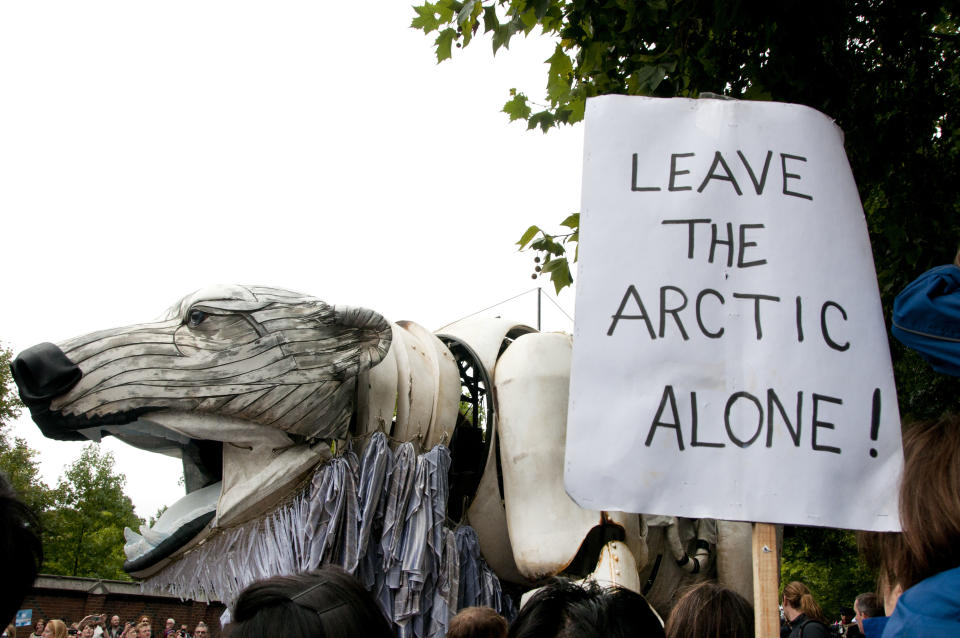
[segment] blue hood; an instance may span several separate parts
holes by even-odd
[[[960,266],[946,265],[929,270],[908,285],[897,297],[894,303],[892,334],[905,345],[916,350],[939,372],[960,377]]]
[[[942,572],[924,580],[904,592],[899,599],[893,613],[882,634],[883,638],[929,638],[933,636],[960,636],[960,567]]]

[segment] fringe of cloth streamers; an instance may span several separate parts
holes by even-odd
[[[411,442],[403,443],[392,453],[383,433],[375,433],[365,447],[362,462],[351,449],[318,468],[307,487],[268,515],[210,537],[154,576],[140,583],[145,593],[167,593],[186,599],[220,600],[231,607],[240,592],[252,582],[276,575],[307,571],[324,564],[336,564],[353,574],[375,597],[401,638],[444,638],[450,618],[462,607],[488,605],[511,620],[516,615],[511,599],[503,593],[498,579],[481,556],[476,531],[465,525],[453,530],[444,525],[448,493],[449,450],[441,444],[418,456]]]

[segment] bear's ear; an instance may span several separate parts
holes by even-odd
[[[380,314],[369,309],[340,305],[335,305],[334,310],[334,322],[341,332],[344,347],[333,366],[332,374],[339,378],[355,377],[381,362],[390,348],[392,340],[392,331],[389,322]]]

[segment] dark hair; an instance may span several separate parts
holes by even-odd
[[[939,572],[960,566],[960,456],[960,419],[955,415],[945,415],[936,420],[918,423],[907,429],[903,436],[904,468],[900,491],[900,516],[902,531],[902,549],[891,563],[898,583],[905,589]]]
[[[468,607],[459,611],[450,621],[446,638],[506,638],[508,625],[506,619],[490,607]]]
[[[508,638],[662,638],[664,633],[659,619],[641,595],[620,587],[603,588],[591,581],[575,582],[559,578],[552,581],[531,597],[523,607],[509,629]]]
[[[356,636],[375,638],[394,638],[392,628],[373,598],[355,579],[340,568],[326,566],[308,573],[274,577],[253,583],[243,590],[235,603],[229,633],[230,638],[258,638],[276,634],[281,627],[284,638],[350,638]]]
[[[43,551],[40,536],[40,525],[36,514],[20,500],[6,476],[0,471],[0,555],[6,557],[6,575],[0,582],[0,624],[11,621],[15,616],[26,594],[34,582],[43,560]]]
[[[754,611],[752,605],[742,596],[733,590],[713,582],[703,582],[693,587],[684,593],[672,610],[665,627],[666,637],[671,638],[754,638]]]
[[[885,613],[882,602],[877,594],[871,592],[861,594],[856,597],[854,604],[855,610],[860,612],[865,617],[883,617]]]

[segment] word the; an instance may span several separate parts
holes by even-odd
[[[738,224],[738,230],[739,242],[737,251],[735,248],[736,240],[733,233],[733,224],[728,222],[726,226],[725,239],[718,234],[718,224],[714,223],[710,218],[705,219],[680,219],[662,220],[661,225],[679,225],[686,224],[688,228],[688,248],[687,255],[688,259],[694,259],[695,235],[696,224],[710,224],[711,236],[708,262],[714,263],[715,254],[718,246],[725,246],[727,254],[727,267],[733,267],[734,252],[737,252],[737,268],[745,268],[767,264],[767,259],[744,260],[747,248],[756,247],[758,243],[747,240],[747,230],[764,229],[764,224]]]

